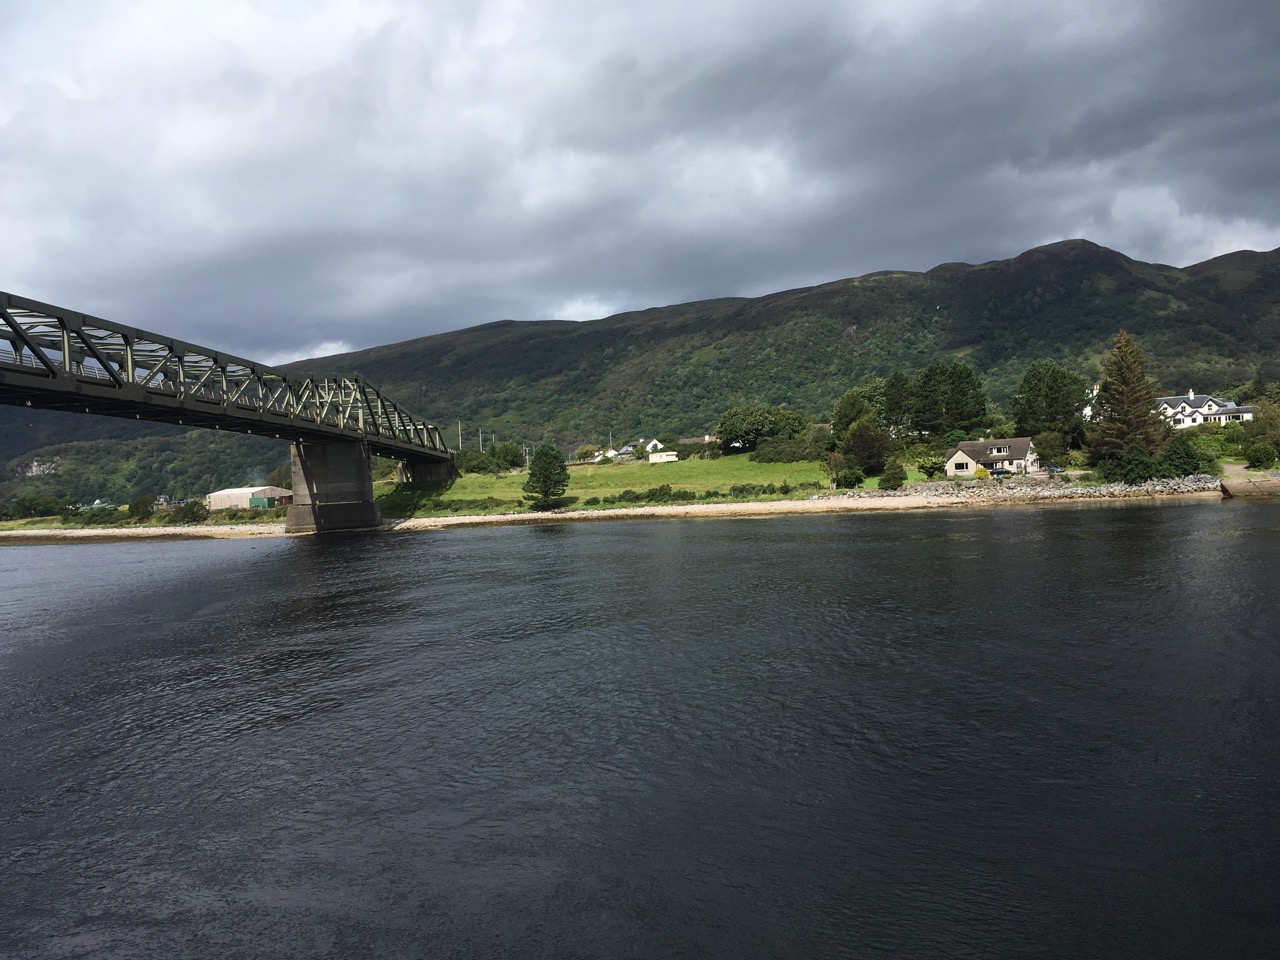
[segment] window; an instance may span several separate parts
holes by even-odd
[[[995,446],[990,448],[989,452],[992,456],[1008,454],[1009,450],[1008,446]]]
[[[970,464],[963,461],[956,461],[954,468],[957,472],[966,472],[970,470]]]

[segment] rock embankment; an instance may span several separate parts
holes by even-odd
[[[1058,479],[1038,477],[1017,477],[1006,480],[953,480],[916,483],[897,491],[857,490],[846,491],[843,496],[855,498],[923,496],[932,499],[952,498],[976,503],[1111,499],[1167,496],[1221,492],[1222,484],[1220,478],[1209,475],[1195,475],[1179,478],[1152,480],[1140,485],[1111,484],[1098,486],[1077,486]]]

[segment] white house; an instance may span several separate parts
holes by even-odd
[[[676,462],[678,459],[678,454],[676,450],[656,450],[649,455],[648,463],[652,464]]]
[[[210,493],[207,497],[207,507],[211,510],[237,508],[246,510],[251,506],[274,506],[285,498],[291,504],[293,494],[291,490],[274,486],[228,488]]]
[[[658,440],[642,438],[626,444],[617,451],[617,455],[623,457],[634,456],[641,450],[648,453],[663,449],[663,445]]]
[[[997,438],[961,442],[957,447],[947,451],[945,458],[945,471],[947,477],[958,477],[971,476],[979,466],[989,471],[1001,469],[1024,475],[1037,468],[1039,463],[1030,437],[1017,438]]]
[[[1221,424],[1253,420],[1255,408],[1251,406],[1239,406],[1231,401],[1225,401],[1209,395],[1197,395],[1193,388],[1184,396],[1156,398],[1157,410],[1175,429],[1183,429],[1205,423]]]

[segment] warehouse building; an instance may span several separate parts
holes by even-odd
[[[209,510],[228,509],[232,508],[247,509],[251,507],[273,507],[279,505],[292,503],[292,490],[274,486],[228,488],[210,493],[207,498],[207,506]]]

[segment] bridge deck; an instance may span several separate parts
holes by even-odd
[[[360,377],[293,375],[251,361],[0,291],[0,403],[104,415],[269,436],[295,441],[362,441],[374,453],[408,463],[440,463],[452,458],[439,429],[407,413]]]

